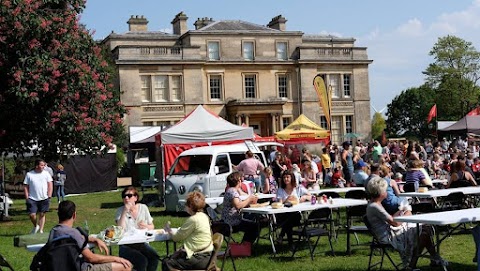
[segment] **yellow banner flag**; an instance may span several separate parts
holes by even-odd
[[[330,125],[331,121],[330,122],[331,114],[331,94],[329,90],[327,90],[325,83],[323,79],[320,75],[316,75],[314,79],[313,84],[316,91],[319,99],[319,103],[322,108],[325,117],[327,122],[327,127],[329,131],[331,129]]]

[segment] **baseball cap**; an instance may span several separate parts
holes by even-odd
[[[365,167],[367,166],[367,162],[366,164],[363,160],[361,160],[356,163],[356,167],[359,168]]]

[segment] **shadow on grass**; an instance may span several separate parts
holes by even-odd
[[[160,211],[152,211],[150,212],[152,216],[164,216],[181,217],[186,217],[191,216],[188,213],[184,212],[178,212]]]
[[[116,209],[122,206],[123,206],[123,202],[111,202],[107,203],[102,203],[100,207],[102,209]]]

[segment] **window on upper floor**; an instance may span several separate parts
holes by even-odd
[[[208,56],[209,60],[220,60],[220,43],[217,41],[208,41],[207,45],[208,47]]]
[[[242,43],[243,49],[243,56],[244,60],[250,60],[250,61],[254,60],[254,42],[252,41],[245,41]]]
[[[344,97],[350,97],[351,95],[351,75],[349,74],[344,74],[343,77],[343,91]]]
[[[352,133],[353,131],[353,116],[351,115],[346,115],[345,118],[345,126],[346,130],[345,128],[346,133]]]
[[[244,77],[244,86],[245,98],[255,98],[257,97],[256,92],[256,86],[257,84],[256,79],[256,75],[254,74],[245,74]]]
[[[289,78],[288,74],[277,74],[277,81],[278,97],[281,98],[289,98]]]
[[[182,92],[181,75],[141,75],[142,102],[157,102],[178,101],[182,101]]]
[[[209,75],[209,86],[210,100],[222,100],[223,93],[222,89],[222,77],[221,75],[213,74],[211,75]]]
[[[288,43],[286,42],[277,42],[276,45],[276,52],[277,60],[288,60]]]

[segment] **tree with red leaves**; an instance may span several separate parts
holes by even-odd
[[[79,24],[79,15],[85,7],[85,0],[0,0],[0,150],[18,153],[29,151],[32,146],[37,146],[43,155],[54,155],[60,152],[69,153],[74,149],[90,154],[98,152],[102,147],[113,142],[116,133],[122,129],[122,118],[126,111],[125,107],[120,103],[120,93],[112,84],[112,70],[102,53],[102,49],[93,39],[91,33]]]

